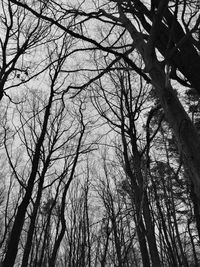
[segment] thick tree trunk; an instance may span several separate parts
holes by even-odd
[[[154,61],[150,58],[146,58],[146,62],[151,61],[149,65],[149,72],[158,97],[163,108],[167,119],[175,135],[179,148],[181,154],[183,155],[184,161],[191,174],[190,176],[194,185],[194,190],[197,197],[200,198],[200,142],[198,134],[195,128],[180,102],[175,92],[170,84],[166,79],[166,75],[161,67],[158,62]]]
[[[150,41],[146,44],[143,38],[134,26],[130,20],[126,17],[120,4],[118,4],[119,11],[120,17],[119,19],[124,26],[129,32],[132,38],[137,49],[143,58],[145,65],[145,69],[150,76],[154,87],[163,109],[166,117],[175,135],[180,152],[183,156],[184,162],[188,169],[191,174],[190,176],[194,185],[195,194],[200,201],[200,140],[197,132],[193,124],[188,115],[184,109],[177,96],[169,81],[169,73],[165,73],[164,69],[158,61],[154,52],[154,41],[156,41],[157,35],[155,31],[150,36]],[[158,25],[154,26],[159,29]]]
[[[200,95],[200,77],[199,73],[200,65],[200,57],[197,52],[193,44],[189,35],[187,36],[181,25],[175,16],[170,10],[166,9],[163,15],[166,21],[167,25],[163,23],[160,24],[159,34],[157,34],[155,45],[160,52],[163,56],[174,68],[179,70],[187,79]],[[147,8],[140,0],[134,0],[136,8],[138,12],[137,15],[142,25],[149,34],[151,30],[151,24],[145,19],[144,14],[147,16],[150,21],[153,21],[154,14],[150,11]],[[170,39],[171,40],[170,49],[173,49],[173,54],[168,54],[169,44]],[[157,7],[159,4],[160,0],[154,0]],[[178,47],[174,48],[178,45]]]

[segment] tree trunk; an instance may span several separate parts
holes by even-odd
[[[196,196],[200,201],[200,140],[197,132],[193,124],[188,115],[184,109],[170,83],[169,78],[169,73],[165,73],[164,69],[158,61],[154,52],[153,41],[149,44],[151,45],[145,43],[141,35],[134,26],[130,20],[126,17],[120,4],[118,4],[119,11],[120,17],[120,21],[129,32],[132,38],[137,49],[142,56],[145,63],[145,70],[149,73],[154,87],[163,109],[166,117],[175,135],[180,152],[183,155],[184,163],[188,168],[193,183]]]
[[[37,175],[37,173],[40,157],[40,150],[44,140],[49,117],[50,115],[50,111],[53,98],[53,91],[51,91],[49,99],[48,104],[45,111],[43,125],[42,130],[40,136],[36,145],[35,151],[32,164],[32,168],[30,176],[28,182],[25,195],[20,205],[19,206],[14,222],[7,250],[4,261],[4,266],[8,267],[12,267],[14,265],[17,254],[18,245],[20,240],[20,236],[22,231],[23,226],[28,205],[31,198],[32,192],[34,187],[34,183]]]

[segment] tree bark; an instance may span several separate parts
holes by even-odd
[[[143,58],[145,65],[145,70],[149,73],[158,98],[165,113],[165,115],[175,135],[180,152],[183,156],[184,162],[191,174],[190,176],[194,185],[195,194],[200,201],[200,140],[197,132],[193,124],[188,115],[184,109],[170,83],[168,73],[165,73],[164,69],[158,61],[154,52],[154,47],[150,47],[145,43],[143,39],[134,26],[124,13],[120,5],[118,5],[119,9],[120,17],[120,21],[129,32],[132,38],[137,49]]]

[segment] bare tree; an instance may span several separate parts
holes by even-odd
[[[65,96],[63,93],[63,86],[65,79],[61,82],[62,76],[61,70],[66,60],[68,51],[67,41],[64,35],[63,42],[58,41],[60,48],[55,44],[56,49],[55,55],[58,60],[54,61],[54,54],[49,54],[49,59],[52,67],[49,70],[49,97],[46,91],[35,92],[35,91],[30,92],[30,97],[23,103],[17,107],[18,117],[15,113],[15,120],[17,120],[17,126],[15,122],[16,129],[16,142],[20,142],[24,148],[24,159],[26,162],[22,171],[21,163],[18,167],[13,162],[11,152],[6,143],[7,158],[22,191],[21,200],[16,212],[8,244],[4,262],[5,266],[13,266],[17,255],[19,243],[23,232],[28,224],[26,241],[23,255],[22,266],[27,266],[33,238],[41,202],[45,187],[50,187],[54,182],[58,183],[55,192],[55,198],[52,204],[51,211],[56,203],[59,194],[62,194],[59,218],[57,228],[61,223],[61,232],[57,234],[50,261],[54,265],[57,253],[65,231],[65,202],[66,194],[75,174],[76,167],[79,159],[79,155],[83,153],[87,153],[90,144],[81,151],[84,140],[86,126],[84,121],[83,112],[83,100],[78,101],[78,105],[69,102],[69,106],[64,102]],[[45,181],[49,175],[52,179],[47,185]],[[56,164],[60,165],[60,172],[54,168]],[[40,257],[39,265],[43,264],[43,256]],[[51,219],[52,211],[48,214],[47,218]],[[48,234],[48,227],[47,227],[44,233]],[[47,242],[45,237],[43,243]],[[12,258],[10,255],[12,250]],[[65,89],[64,93],[67,93]]]
[[[26,84],[33,79],[36,79],[36,77],[48,68],[47,57],[45,50],[45,46],[52,41],[55,37],[52,38],[52,28],[50,24],[45,22],[38,18],[37,19],[29,14],[22,8],[12,4],[9,0],[1,1],[1,17],[0,22],[1,28],[0,45],[0,56],[1,60],[0,71],[0,100],[5,95],[12,98],[13,93],[19,94],[21,90],[26,88]],[[39,56],[34,56],[41,51],[45,52]]]
[[[103,5],[91,5],[91,12],[86,12],[85,2],[79,6],[77,2],[72,6],[65,7],[61,4],[60,9],[65,11],[67,15],[75,14],[80,19],[76,21],[79,29],[75,32],[67,28],[59,21],[53,17],[49,17],[44,13],[39,12],[34,6],[30,6],[15,0],[11,2],[20,6],[29,11],[34,15],[39,18],[50,22],[77,39],[82,40],[93,45],[98,49],[115,55],[118,59],[123,58],[130,66],[155,87],[157,96],[164,110],[166,116],[175,134],[179,147],[180,151],[184,156],[184,161],[191,173],[191,178],[198,198],[200,188],[199,181],[200,174],[199,153],[200,142],[198,134],[187,113],[181,103],[170,81],[172,75],[181,85],[192,86],[199,92],[199,78],[197,74],[200,62],[198,53],[199,49],[198,42],[196,38],[196,34],[198,30],[199,21],[196,7],[194,2],[189,3],[186,1],[181,2],[161,1],[162,2],[155,1],[151,6],[147,3],[137,0],[133,1],[107,2]],[[88,22],[94,20],[105,21],[105,25],[109,25],[110,33],[102,39],[101,43],[97,42],[93,37],[92,30],[89,34],[80,31]],[[137,49],[137,52],[142,56],[145,67],[143,72],[128,56],[133,49]],[[133,43],[132,49],[128,49],[130,46],[117,47],[118,42],[124,31],[129,33]],[[101,44],[109,38],[115,27],[120,27],[122,34],[111,42],[116,46],[108,47]],[[176,71],[176,68],[184,76],[183,80]],[[49,3],[49,10],[51,10],[51,3],[57,4],[56,0]],[[189,17],[186,16],[188,9],[190,13]],[[183,26],[178,21],[180,16]],[[149,74],[150,79],[144,73],[144,72]],[[80,89],[85,88],[84,84]],[[160,62],[160,56],[163,62]],[[101,75],[105,74],[104,70]]]

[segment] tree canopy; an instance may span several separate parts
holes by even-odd
[[[199,134],[200,58],[200,13],[198,1],[194,0],[153,0],[149,1],[133,0],[85,0],[81,1],[33,0],[2,0],[0,6],[0,138],[0,219],[2,226],[0,233],[0,259],[3,266],[53,266],[89,267],[106,266],[186,266],[200,266],[200,138]]]

